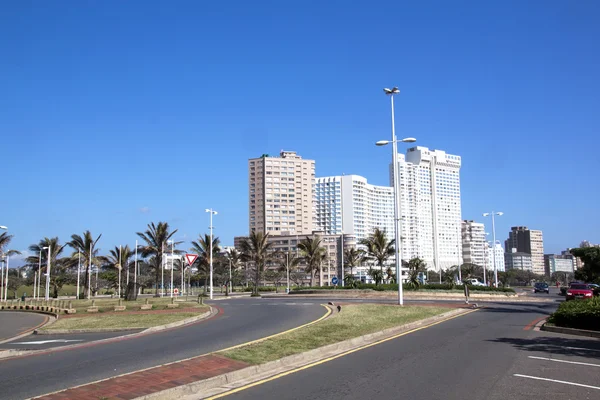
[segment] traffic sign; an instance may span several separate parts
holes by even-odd
[[[175,295],[178,295],[179,293],[179,289],[177,288],[175,288],[173,292],[174,292]]]
[[[198,255],[196,254],[186,254],[185,257],[190,267],[191,266],[192,266],[197,258],[198,258]]]
[[[334,276],[331,281],[333,285],[337,285],[338,283],[338,278]]]

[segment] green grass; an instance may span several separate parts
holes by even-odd
[[[139,329],[172,323],[196,316],[202,312],[185,312],[169,314],[136,314],[130,315],[124,314],[101,315],[67,318],[59,318],[56,322],[40,330],[50,332],[55,330],[86,329],[97,329],[99,330],[113,328],[124,328]]]
[[[401,325],[448,312],[448,308],[408,306],[402,307],[382,305],[359,304],[361,305],[344,305],[341,312],[327,319],[310,326],[254,344],[221,353],[227,357],[252,364],[259,364],[279,359],[286,356],[297,354],[323,346]]]

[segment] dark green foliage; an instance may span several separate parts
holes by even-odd
[[[600,330],[600,298],[596,297],[588,300],[577,300],[562,302],[556,312],[549,317],[548,322],[555,324],[556,326],[581,329],[590,330]]]

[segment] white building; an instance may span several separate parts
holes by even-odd
[[[347,235],[354,235],[359,240],[366,237],[376,228],[383,230],[387,233],[389,240],[394,238],[394,222],[393,218],[394,210],[393,191],[392,187],[372,185],[368,183],[366,178],[356,175],[338,176],[315,178],[314,200],[315,228],[322,231],[328,235],[338,235],[343,233]]]
[[[434,270],[445,269],[458,264],[462,264],[461,213],[460,174],[461,160],[459,156],[448,154],[440,150],[430,150],[425,147],[418,146],[408,149],[406,156],[399,154],[400,192],[403,248],[402,257],[405,261],[418,256],[425,260],[429,268]],[[390,165],[390,177],[393,186],[393,166]]]
[[[462,247],[463,262],[482,266],[486,265],[487,259],[486,260],[488,243],[487,243],[486,238],[485,227],[483,223],[478,223],[474,221],[464,220],[461,227]]]
[[[501,243],[497,242],[493,249],[492,248],[491,243],[486,243],[486,261],[484,265],[486,265],[487,269],[493,271],[494,269],[494,255],[493,251],[495,251],[495,257],[496,267],[498,272],[504,272],[506,268],[505,267],[505,260],[504,249]]]

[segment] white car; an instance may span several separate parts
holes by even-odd
[[[466,281],[469,285],[476,286],[486,286],[485,284],[479,281],[477,280],[479,279],[467,279]]]

